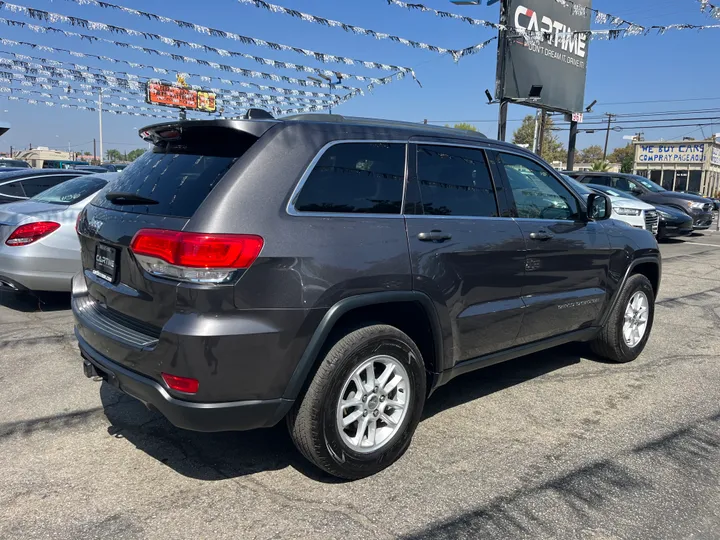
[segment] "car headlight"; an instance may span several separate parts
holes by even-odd
[[[701,202],[689,202],[688,205],[691,208],[697,209],[701,209],[704,207],[705,203]]]
[[[638,216],[641,214],[641,210],[637,209],[620,207],[614,207],[613,209],[616,213],[620,215],[631,216]]]
[[[672,215],[664,211],[660,210],[658,210],[658,214],[662,217],[666,219],[672,219]]]

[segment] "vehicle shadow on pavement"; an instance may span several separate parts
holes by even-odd
[[[432,524],[428,527],[403,536],[407,540],[428,540],[452,538],[504,539],[511,538],[547,538],[560,537],[567,533],[571,523],[573,529],[602,532],[597,538],[617,538],[610,533],[620,510],[628,513],[634,501],[651,498],[659,492],[672,494],[675,489],[681,491],[684,482],[692,490],[712,478],[714,467],[720,457],[720,410],[714,414],[684,426],[672,432],[619,453],[577,468],[553,478],[503,494],[472,510]],[[685,536],[688,524],[678,520],[677,533],[647,532],[648,538],[675,537]],[[638,526],[644,534],[649,521],[638,520]],[[695,526],[691,515],[688,520]]]
[[[588,354],[583,345],[579,344],[570,344],[515,359],[459,376],[437,390],[429,399],[424,408],[424,418],[428,418],[447,409],[475,400],[499,391],[580,362],[583,357],[587,358]]]
[[[113,436],[126,439],[137,448],[183,475],[202,480],[222,480],[290,466],[312,479],[326,483],[338,483],[344,481],[325,474],[308,463],[293,446],[283,422],[272,428],[243,432],[199,433],[176,428],[157,412],[150,411],[140,402],[123,394],[104,382],[99,390],[105,415],[112,425],[107,430]],[[444,410],[579,362],[581,356],[567,346],[550,351],[529,356],[460,377],[438,391],[427,403],[423,418],[428,418]]]
[[[49,312],[65,310],[69,310],[70,306],[70,294],[61,292],[47,292],[19,293],[4,291],[0,291],[0,306],[26,313],[43,312]]]

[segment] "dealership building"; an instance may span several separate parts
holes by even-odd
[[[634,170],[636,174],[646,177],[669,190],[681,191],[686,190],[699,192],[707,196],[715,196],[720,190],[720,140],[713,138],[707,140],[681,141],[640,141],[634,142],[635,150]]]

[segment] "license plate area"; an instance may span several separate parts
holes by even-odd
[[[93,274],[111,283],[114,283],[117,277],[117,258],[118,252],[116,248],[102,244],[97,244],[95,254],[95,260]]]

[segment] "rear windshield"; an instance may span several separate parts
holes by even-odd
[[[150,205],[115,205],[102,195],[93,200],[93,205],[126,212],[190,218],[227,172],[257,139],[245,133],[223,128],[204,129],[197,128],[189,130],[178,140],[158,145],[137,159],[120,173],[111,188],[113,192],[131,193],[158,202]]]
[[[69,206],[78,202],[90,196],[100,190],[107,184],[107,180],[92,176],[82,176],[64,182],[46,190],[32,198],[33,201]]]

